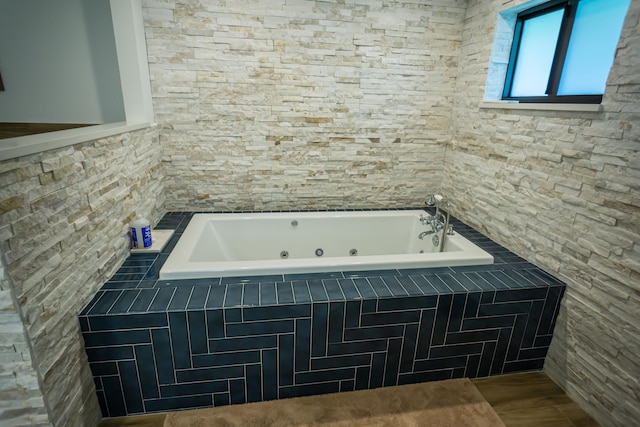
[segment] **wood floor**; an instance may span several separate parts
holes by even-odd
[[[56,131],[88,126],[93,126],[90,124],[74,124],[52,123],[0,123],[0,139],[12,138]]]
[[[588,415],[566,396],[564,392],[544,374],[540,372],[533,372],[478,379],[472,381],[508,427],[598,427],[599,425]],[[145,427],[162,427],[165,417],[163,413],[152,415],[107,419],[101,423],[99,427],[122,427],[126,426]]]

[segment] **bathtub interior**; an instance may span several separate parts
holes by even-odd
[[[359,256],[436,252],[438,248],[431,243],[431,239],[417,239],[419,232],[418,223],[409,225],[407,217],[375,217],[364,218],[344,216],[326,219],[295,214],[288,217],[270,217],[266,226],[264,221],[260,216],[246,215],[236,216],[224,215],[215,219],[202,215],[196,215],[192,221],[196,223],[201,219],[200,232],[189,258],[191,262],[220,261],[246,261],[266,259],[280,259],[283,251],[287,252],[289,258],[314,258],[317,249],[321,249],[324,257],[343,257],[354,256],[354,248]],[[453,243],[446,248],[451,251],[462,250],[459,246]]]
[[[307,273],[343,270],[410,268],[467,265],[481,265],[493,263],[493,257],[458,233],[447,236],[444,252],[439,252],[430,235],[423,239],[418,238],[419,233],[431,228],[420,223],[419,218],[424,210],[406,211],[356,212],[332,213],[321,218],[316,213],[217,214],[195,214],[160,272],[161,279],[189,279],[211,277],[261,275],[279,273]]]

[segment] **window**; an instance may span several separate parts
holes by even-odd
[[[526,10],[517,14],[514,34],[502,99],[523,102],[564,103],[590,103],[597,104],[601,102],[626,13],[631,0],[554,0]]]

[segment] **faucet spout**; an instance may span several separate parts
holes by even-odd
[[[435,230],[432,230],[428,231],[424,231],[419,234],[418,238],[422,240],[426,236],[435,233]]]

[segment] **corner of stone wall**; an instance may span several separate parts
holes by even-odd
[[[0,363],[2,363],[2,372],[0,372],[0,424],[4,426],[47,426],[51,425],[41,389],[38,375],[32,363],[32,350],[27,339],[21,317],[8,279],[5,275],[0,253]]]

